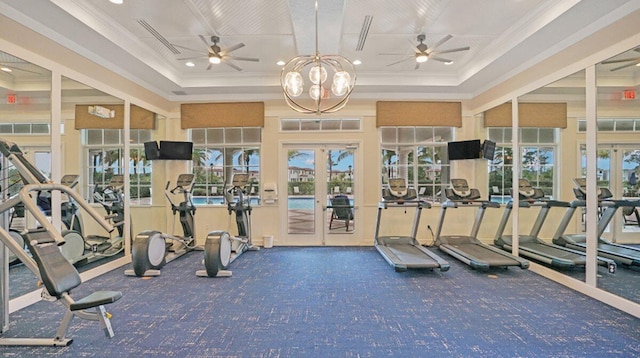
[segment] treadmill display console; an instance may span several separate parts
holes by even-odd
[[[404,179],[400,178],[397,178],[393,179],[389,179],[389,189],[391,194],[395,197],[401,198],[402,197],[406,196],[408,192],[407,186]]]
[[[586,178],[574,178],[573,180],[577,187],[580,193],[580,199],[586,199],[587,187]],[[612,195],[608,189],[603,190],[603,188],[598,187],[597,190],[597,194],[599,199],[603,199],[610,198]],[[576,192],[576,196],[578,196],[578,193]]]
[[[460,197],[469,197],[471,193],[471,191],[466,180],[467,179],[451,179],[451,183],[454,194]]]
[[[531,186],[530,182],[526,179],[519,179],[518,185],[519,187],[519,192],[521,196],[528,198],[530,198],[534,196],[535,192],[534,188]]]

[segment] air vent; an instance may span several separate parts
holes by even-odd
[[[188,94],[184,91],[172,91],[173,94],[178,95],[186,95]]]
[[[364,47],[365,42],[368,36],[368,33],[372,23],[373,17],[372,15],[366,15],[363,24],[359,37],[359,39],[356,47],[356,51],[362,51]]]
[[[176,48],[165,38],[154,28],[144,20],[142,19],[138,19],[137,22],[150,33],[174,54],[181,54],[181,52]]]

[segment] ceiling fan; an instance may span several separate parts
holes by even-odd
[[[601,64],[620,64],[624,63],[623,65],[610,69],[610,71],[615,71],[623,69],[628,67],[635,66],[640,66],[640,57],[636,57],[634,58],[621,59],[613,60],[606,60],[601,62]],[[639,52],[640,52],[640,48],[637,48],[632,51]]]
[[[432,47],[428,47],[424,42],[426,38],[425,34],[421,34],[417,36],[418,45],[413,48],[415,53],[401,60],[389,64],[386,66],[391,66],[414,59],[416,63],[414,70],[419,69],[420,65],[430,59],[448,64],[453,63],[453,60],[441,57],[438,55],[449,53],[451,53],[470,50],[469,46],[462,47],[445,50],[438,50],[438,47],[442,45],[453,37],[452,35],[448,35],[439,41]],[[381,55],[403,55],[405,54],[389,53],[381,53]]]
[[[259,58],[242,57],[229,55],[231,52],[236,50],[245,46],[245,43],[239,43],[223,50],[218,44],[221,39],[217,36],[211,36],[211,46],[204,36],[198,35],[199,37],[206,46],[208,51],[206,55],[202,56],[187,58],[181,58],[177,60],[185,60],[208,59],[209,64],[205,70],[210,70],[213,64],[218,64],[222,62],[238,71],[242,71],[242,68],[227,60],[249,61],[258,62]],[[180,46],[177,46],[193,51],[197,51]]]

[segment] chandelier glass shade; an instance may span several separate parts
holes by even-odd
[[[296,57],[288,61],[282,68],[280,79],[284,96],[288,106],[300,113],[313,114],[332,113],[344,108],[355,85],[356,77],[356,71],[351,61],[341,55],[320,55],[318,51],[317,8],[317,0],[315,6],[316,16],[316,51],[314,55],[305,55]]]

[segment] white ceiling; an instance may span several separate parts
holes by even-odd
[[[192,99],[242,98],[267,99],[280,98],[278,61],[315,52],[314,0],[124,0],[124,4],[117,5],[105,0],[0,0],[0,12],[94,61],[132,80],[170,100],[185,101]],[[637,0],[318,0],[318,41],[320,54],[339,54],[352,60],[359,59],[358,78],[352,97],[380,99],[432,95],[462,99],[474,96],[496,83],[564,49],[640,7]],[[431,60],[416,69],[413,60],[387,66],[413,54],[418,34],[426,34],[426,44],[431,46],[449,34],[454,37],[441,46],[442,50],[470,45],[469,51],[446,54],[454,62],[451,66]],[[259,62],[234,61],[233,65],[241,67],[241,72],[223,63],[207,69],[207,58],[195,60],[195,67],[187,67],[181,58],[205,56],[207,49],[198,35],[209,39],[213,34],[221,38],[220,46],[224,49],[241,43],[245,45],[231,53],[236,56],[259,58]],[[363,34],[363,24],[367,15],[373,17],[370,29]],[[356,50],[359,39],[364,40],[362,51]],[[0,64],[11,60],[0,57]],[[25,77],[30,72],[20,71]]]

